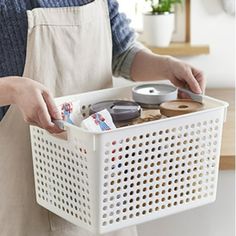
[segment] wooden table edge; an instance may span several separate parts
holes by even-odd
[[[235,155],[226,156],[224,155],[222,156],[221,154],[220,161],[220,170],[225,170],[229,171],[231,170],[235,170]]]

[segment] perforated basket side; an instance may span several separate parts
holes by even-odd
[[[143,126],[130,127],[129,129],[122,129],[115,132],[102,135],[100,141],[101,151],[100,156],[104,156],[104,160],[101,166],[101,170],[104,174],[99,178],[103,184],[101,190],[102,202],[100,208],[100,231],[104,233],[122,228],[128,226],[138,224],[206,204],[214,201],[216,196],[219,160],[223,120],[224,116],[224,109],[220,109],[198,114],[197,113],[187,116],[173,118],[154,123],[148,123]]]
[[[39,204],[70,222],[94,232],[97,227],[97,223],[98,219],[97,214],[97,204],[96,200],[97,186],[96,180],[97,178],[95,169],[97,164],[94,156],[93,143],[93,137],[89,134],[81,133],[77,131],[70,130],[70,141],[56,138],[45,131],[39,128],[31,126],[31,138],[33,158],[35,184],[36,190],[36,197]]]

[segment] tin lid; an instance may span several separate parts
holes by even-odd
[[[140,104],[151,105],[159,105],[164,102],[177,99],[177,88],[173,86],[165,84],[160,84],[154,83],[152,84],[145,84],[134,87],[132,90],[133,97],[134,101]]]
[[[113,121],[125,121],[133,119],[140,117],[141,112],[141,108],[140,105],[135,102],[130,101],[118,100],[112,100],[108,101],[105,101],[94,104],[90,107],[90,114],[96,113],[102,110],[107,109],[111,115],[113,119]]]
[[[204,105],[202,103],[194,101],[190,99],[179,99],[177,100],[169,101],[161,104],[160,106],[160,110],[161,114],[167,117],[169,117],[181,115],[190,113],[202,110],[204,107]]]

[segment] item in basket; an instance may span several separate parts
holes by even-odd
[[[132,89],[133,100],[138,103],[144,108],[158,108],[161,103],[168,101],[177,99],[177,95],[178,91],[176,87],[170,85],[164,84],[158,84],[154,83],[156,84],[145,84],[137,86]]]
[[[90,107],[90,114],[92,114],[98,112],[102,110],[107,109],[108,111],[111,115],[114,122],[117,122],[131,120],[140,117],[141,112],[141,108],[136,102],[120,100],[111,100],[109,101],[104,101],[94,104]]]
[[[81,126],[82,127],[92,132],[96,132],[112,130],[116,129],[116,127],[113,122],[112,118],[108,110],[105,109],[101,111],[93,114],[86,119],[82,121]]]
[[[190,99],[179,99],[177,100],[169,101],[161,104],[160,109],[161,114],[167,117],[171,117],[181,115],[198,111],[202,110],[204,106],[202,103],[194,101]]]
[[[80,125],[83,118],[82,117],[80,110],[80,102],[78,101],[69,101],[62,104],[58,107],[61,112],[62,117],[63,121],[65,121],[71,124],[78,126]]]
[[[145,110],[142,110],[141,115],[140,117],[128,122],[120,122],[115,124],[119,127],[123,127],[133,125],[144,123],[161,119],[162,115],[161,116],[160,110],[156,109],[154,110],[149,109]]]

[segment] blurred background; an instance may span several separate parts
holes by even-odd
[[[190,37],[189,42],[194,48],[194,44],[196,54],[190,53],[186,50],[186,53],[182,52],[182,54],[176,56],[202,69],[206,74],[208,81],[208,86],[213,87],[231,87],[235,86],[235,17],[232,13],[228,12],[224,9],[224,0],[192,0],[188,1],[191,5],[188,19],[190,25],[189,30]],[[120,4],[120,11],[126,13],[132,21],[131,26],[139,32],[143,30],[143,14],[149,10],[150,10],[149,3],[144,0],[118,0]],[[185,1],[181,1],[184,3],[178,5],[176,15],[181,15],[176,17],[177,19],[181,18],[179,23],[180,27],[176,30],[180,31],[185,29],[186,19],[184,19],[185,11]],[[205,51],[201,52],[205,47],[209,46],[209,52]],[[173,52],[174,56],[179,53]],[[235,1],[229,0],[229,2],[235,2]],[[235,8],[234,4],[231,8]],[[196,50],[199,46],[199,51]]]
[[[215,236],[235,236],[235,64],[235,0],[183,0],[171,7],[171,14],[166,11],[169,9],[155,9],[150,6],[150,2],[157,3],[159,1],[132,0],[118,0],[120,5],[120,11],[125,13],[132,21],[131,25],[137,32],[137,38],[155,53],[174,56],[187,62],[202,70],[206,76],[207,80],[207,89],[206,94],[229,102],[229,107],[227,120],[224,126],[224,132],[223,136],[217,199],[215,203],[175,215],[140,225],[138,227],[139,236]],[[115,84],[120,85],[128,82],[121,79],[116,79]],[[169,18],[164,20],[164,16]],[[163,17],[158,19],[159,15]]]

